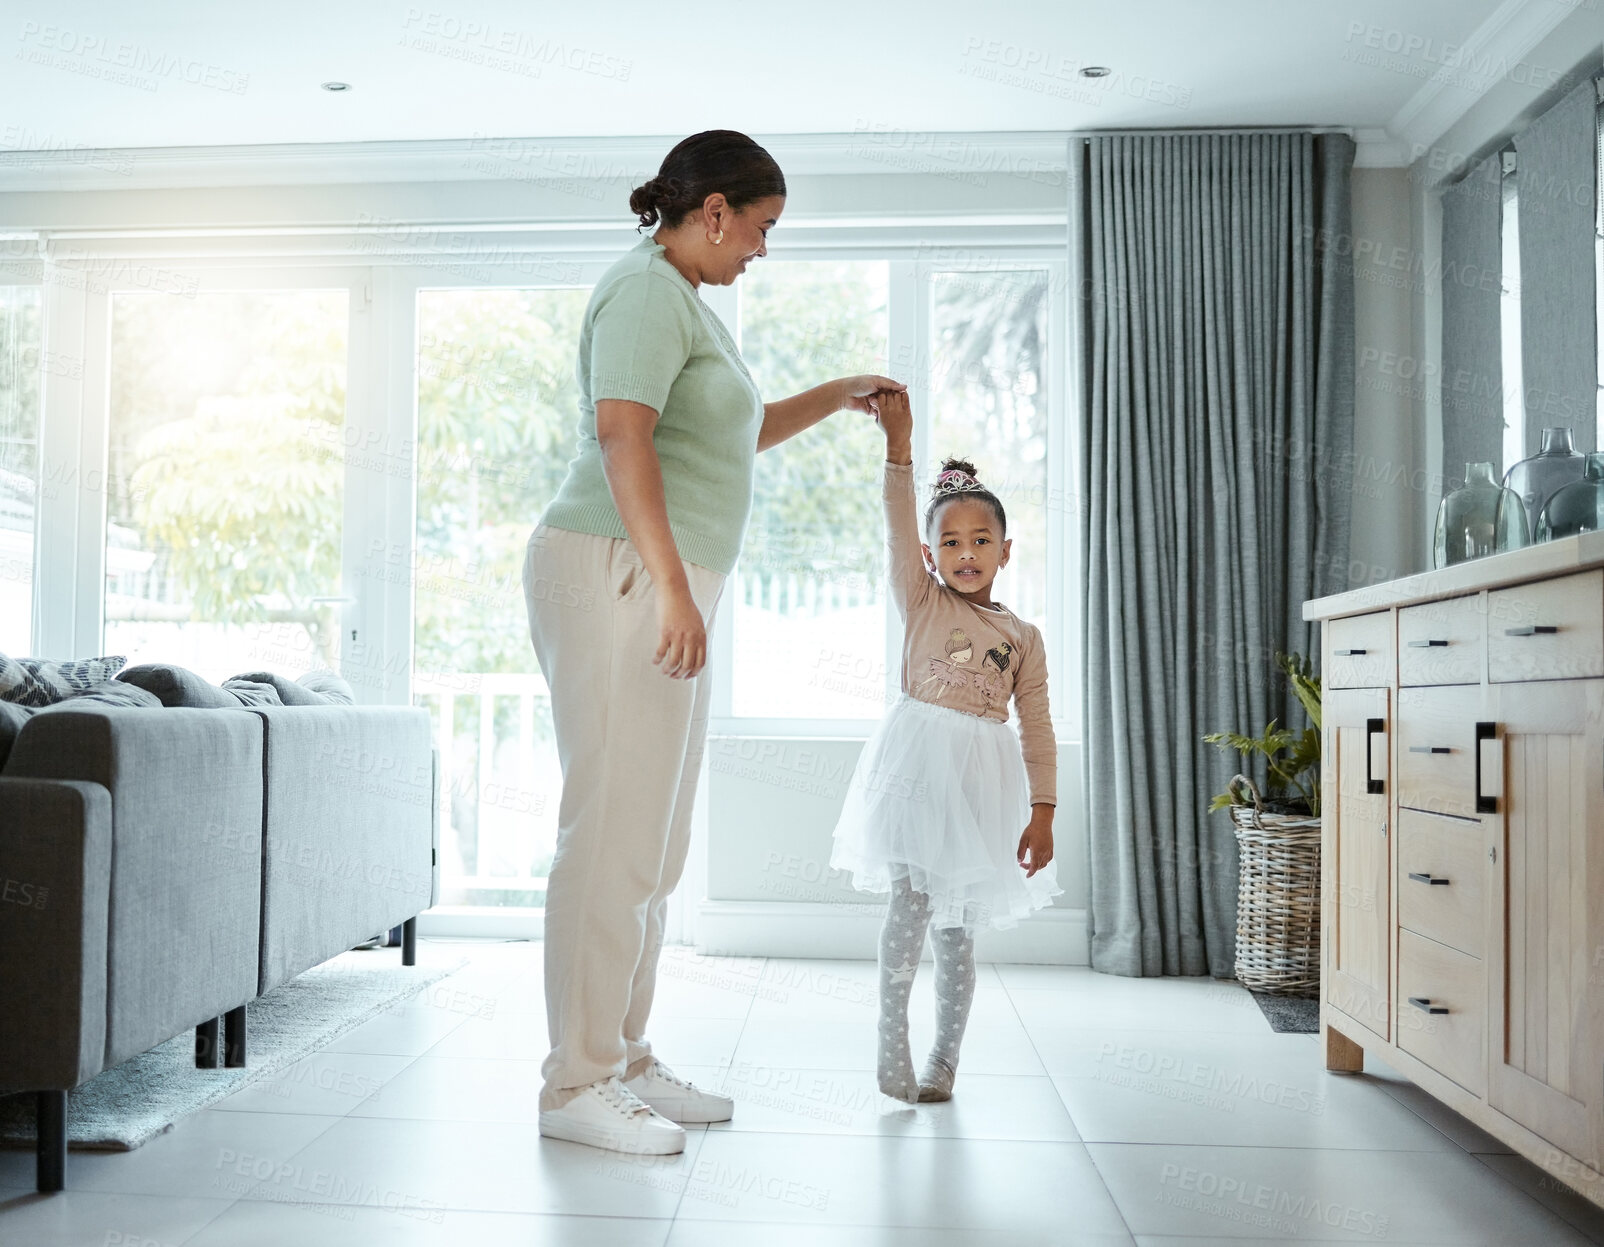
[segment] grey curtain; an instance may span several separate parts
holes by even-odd
[[[1597,90],[1588,78],[1516,137],[1521,268],[1520,301],[1527,454],[1536,452],[1543,426],[1571,426],[1577,450],[1595,449],[1598,375],[1595,274]]]
[[[1260,730],[1271,718],[1301,724],[1272,660],[1276,650],[1312,650],[1315,632],[1300,619],[1303,600],[1346,586],[1354,369],[1349,177],[1354,145],[1344,135],[1257,134],[1100,136],[1075,141],[1071,240],[1083,267],[1081,480],[1085,776],[1091,831],[1091,956],[1094,969],[1126,975],[1233,974],[1237,854],[1228,819],[1205,808],[1237,768],[1198,738],[1218,729]]]
[[[1513,465],[1503,463],[1503,375],[1501,361],[1501,157],[1496,153],[1443,192],[1441,235],[1442,344],[1441,398],[1443,433],[1441,468],[1445,492],[1463,482],[1465,463],[1490,461],[1498,473]]]

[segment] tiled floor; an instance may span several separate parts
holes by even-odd
[[[0,1242],[10,1247],[282,1247],[549,1244],[692,1247],[1142,1245],[1146,1247],[1318,1240],[1548,1247],[1604,1242],[1604,1215],[1374,1061],[1360,1077],[1324,1073],[1314,1037],[1275,1035],[1242,989],[1205,980],[1120,980],[1081,969],[983,965],[955,1099],[947,1105],[902,1106],[875,1091],[872,1069],[876,999],[869,963],[702,959],[679,947],[665,951],[653,1035],[659,1054],[686,1075],[728,1088],[739,1104],[732,1124],[694,1129],[683,1157],[638,1160],[539,1138],[534,1124],[544,1035],[538,944],[423,941],[420,960],[469,964],[405,1007],[371,1021],[278,1079],[246,1090],[130,1154],[71,1156],[68,1192],[47,1198],[32,1193],[32,1155],[0,1152]],[[916,1045],[928,1042],[932,1003],[928,962],[914,991]]]

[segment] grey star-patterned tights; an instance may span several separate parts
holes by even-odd
[[[972,936],[961,927],[931,929],[936,968],[936,1038],[922,1074],[916,1078],[910,1053],[908,1005],[930,918],[930,899],[903,879],[894,880],[879,943],[880,1001],[877,1072],[880,1091],[907,1102],[949,1100],[958,1063],[958,1054],[974,995],[976,977]]]

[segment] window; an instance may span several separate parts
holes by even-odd
[[[982,480],[1004,503],[1014,554],[998,579],[995,597],[1022,618],[1047,629],[1047,493],[1045,361],[1048,283],[1046,269],[935,273],[932,280],[932,357],[928,470],[921,474],[921,485],[932,479],[937,466],[948,455],[973,461]]]
[[[176,660],[214,680],[258,669],[291,676],[338,664],[348,297],[346,290],[208,291],[188,297],[140,292],[112,294],[104,607],[106,652],[127,655],[130,664]]]
[[[561,483],[571,454],[579,409],[573,357],[589,289],[492,289],[419,290],[417,298],[418,449],[416,546],[413,562],[415,702],[431,709],[442,760],[442,903],[542,907],[556,839],[561,780],[546,684],[532,652],[521,580],[525,545],[537,518]]]
[[[1059,622],[1049,608],[1049,565],[1062,540],[1049,499],[1047,346],[1052,267],[973,254],[964,269],[881,261],[767,262],[742,279],[739,301],[740,347],[767,400],[788,396],[831,376],[879,370],[909,381],[915,397],[917,478],[922,501],[940,461],[949,455],[971,460],[1005,505],[1014,554],[998,581],[997,598],[1052,637]],[[900,637],[884,600],[884,531],[879,488],[884,442],[872,421],[842,415],[759,457],[754,515],[732,584],[731,639],[714,637],[728,655],[730,716],[778,732],[859,732],[882,714],[887,693],[896,689],[900,671]],[[899,315],[901,330],[894,346],[888,328]]]
[[[1502,377],[1502,398],[1504,414],[1503,471],[1507,471],[1526,456],[1520,289],[1519,196],[1515,151],[1502,152],[1501,270],[1500,330]]]
[[[758,457],[753,510],[743,554],[725,591],[733,595],[734,656],[731,701],[735,716],[875,720],[883,711],[887,675],[883,529],[879,483],[884,456],[884,437],[868,417],[843,414]],[[887,371],[889,266],[885,261],[764,262],[744,277],[738,294],[741,353],[766,400],[783,398],[840,375]]]
[[[41,298],[38,286],[0,286],[0,652],[16,655],[31,653],[36,494],[40,483],[39,438],[41,355]]]

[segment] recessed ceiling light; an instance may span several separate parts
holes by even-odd
[[[1088,78],[1102,78],[1110,75],[1112,71],[1109,67],[1090,65],[1081,68],[1079,72],[1081,76]]]
[[[321,89],[329,92],[338,93],[348,91],[352,89],[349,83],[339,81],[328,81],[321,84]]]

